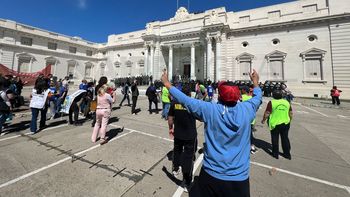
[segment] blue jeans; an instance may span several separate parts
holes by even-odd
[[[46,121],[47,107],[43,108],[45,109],[41,109],[31,108],[32,113],[32,117],[30,127],[31,132],[36,133],[37,131],[37,119],[40,111],[41,113],[40,124],[39,128],[41,129],[45,127]]]
[[[170,107],[170,103],[163,103],[162,117],[166,119],[168,118],[168,114]]]

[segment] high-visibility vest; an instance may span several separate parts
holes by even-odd
[[[279,100],[274,99],[272,100],[271,101],[272,107],[272,111],[269,117],[269,124],[270,130],[273,130],[277,125],[284,124],[289,124],[290,122],[289,112],[290,110],[290,104],[287,100],[283,99],[277,99]]]
[[[242,102],[246,101],[252,98],[252,96],[246,94],[242,94]],[[254,125],[256,121],[256,119],[254,119],[251,124]]]
[[[166,87],[163,87],[162,91],[162,95],[161,99],[162,97],[162,102],[165,103],[170,103],[169,95],[169,91],[168,90]]]

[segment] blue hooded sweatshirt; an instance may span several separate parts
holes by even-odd
[[[251,123],[256,116],[256,112],[262,102],[262,93],[259,87],[253,89],[253,98],[245,102],[241,102],[232,107],[226,106],[220,103],[216,103],[206,102],[191,98],[185,95],[173,86],[170,90],[171,95],[180,103],[184,105],[189,111],[202,120],[205,124],[205,133],[204,155],[203,168],[208,174],[215,178],[226,181],[243,181],[249,178],[250,160],[250,147]]]

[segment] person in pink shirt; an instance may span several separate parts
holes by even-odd
[[[91,139],[93,143],[95,143],[97,139],[98,134],[99,135],[101,140],[100,144],[102,145],[108,142],[106,135],[106,131],[108,122],[111,115],[112,104],[115,103],[116,99],[116,94],[115,92],[111,95],[107,93],[108,86],[106,85],[102,85],[98,90],[97,101],[96,118],[96,122],[93,131]]]

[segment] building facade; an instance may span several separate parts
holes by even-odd
[[[166,21],[149,22],[144,30],[108,36],[108,42],[102,44],[89,42],[77,37],[70,37],[6,20],[0,20],[0,63],[19,72],[35,72],[49,64],[54,65],[51,72],[58,77],[70,76],[78,83],[82,78],[95,79],[104,75],[112,79],[122,77],[142,75],[152,75],[154,79],[159,79],[164,69],[168,70],[169,77],[180,76],[184,78],[216,81],[221,80],[249,80],[249,73],[253,68],[259,72],[261,81],[284,81],[296,96],[316,97],[329,97],[331,87],[335,85],[344,91],[343,98],[350,98],[350,4],[345,0],[301,0],[292,2],[237,12],[227,12],[224,7],[209,10],[199,13],[190,13],[183,7],[179,8],[174,17]]]

